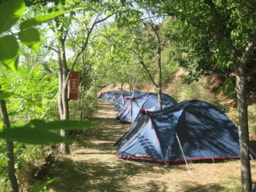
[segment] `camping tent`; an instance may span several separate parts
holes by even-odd
[[[120,95],[130,95],[130,92],[125,91],[113,90],[111,91],[109,91],[101,93],[98,98],[100,99],[107,100],[112,103],[116,103],[115,102]]]
[[[190,100],[181,102],[171,107],[152,112],[148,111],[141,112],[136,121],[130,129],[116,144],[118,146],[117,157],[121,158],[146,160],[163,162],[167,162],[191,160],[216,159],[239,158],[240,154],[238,134],[238,129],[230,119],[222,112],[210,104],[202,101],[194,100]]]
[[[143,108],[149,111],[153,111],[160,110],[160,108],[158,100],[158,94],[154,93],[148,93],[148,94],[141,97],[130,97],[132,98],[127,97],[126,100],[126,101],[121,111],[117,114],[116,119],[120,120],[121,123],[133,123],[137,117],[140,112],[140,109]],[[174,105],[177,103],[175,99],[170,96],[166,94],[161,94],[162,100],[162,108],[166,108]]]
[[[117,90],[114,90],[110,91],[102,92],[98,97],[99,99],[106,100],[112,103],[114,103],[114,110],[116,110],[118,111],[122,109],[125,103],[127,97],[128,98],[134,98],[132,97],[140,98],[144,97],[144,98],[153,93],[141,92],[140,91],[130,92],[122,90],[123,91]]]
[[[142,92],[136,91],[134,92],[129,92],[129,95],[128,93],[126,94],[120,94],[118,98],[116,99],[114,109],[118,111],[122,110],[122,109],[124,106],[127,99],[132,98],[145,98],[149,96],[149,95],[153,93]]]

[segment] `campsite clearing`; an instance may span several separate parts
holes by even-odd
[[[120,159],[115,157],[116,149],[113,145],[129,128],[130,124],[121,124],[115,118],[117,112],[113,110],[113,105],[107,101],[99,101],[99,107],[96,113],[89,118],[100,123],[95,127],[85,130],[81,133],[74,134],[73,136],[76,141],[71,145],[72,155],[66,156],[56,157],[56,160],[48,174],[48,179],[55,178],[57,179],[49,186],[47,191],[54,192],[147,192],[212,192],[239,192],[241,187],[240,184],[240,160],[230,160],[219,162],[212,162],[208,163],[198,162],[197,163],[189,162],[188,168],[185,164],[167,165],[145,162]],[[256,183],[256,162],[251,160],[253,182]]]

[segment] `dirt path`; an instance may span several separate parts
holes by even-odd
[[[116,158],[115,156],[116,148],[112,145],[129,129],[129,125],[120,124],[115,118],[117,112],[113,110],[113,105],[105,101],[100,101],[98,111],[91,117],[98,125],[75,135],[76,142],[72,146],[72,155],[61,157],[57,157],[57,160],[49,174],[49,179],[56,178],[56,181],[51,185],[47,191],[54,192],[193,192],[222,192],[226,191],[233,192],[240,192],[240,163],[238,160],[234,161],[229,161],[218,163],[190,163],[189,167],[191,174],[188,172],[187,168],[184,164],[180,165],[173,165],[165,166],[161,164],[155,164],[151,163],[130,161]],[[256,163],[251,161],[254,182],[256,179]]]

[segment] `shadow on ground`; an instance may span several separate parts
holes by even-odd
[[[49,179],[56,177],[56,181],[49,186],[48,190],[54,190],[54,192],[131,192],[135,191],[140,192],[179,192],[175,190],[170,190],[168,181],[165,182],[157,181],[157,178],[149,178],[142,186],[139,182],[133,181],[131,186],[128,181],[129,177],[133,177],[135,175],[142,175],[148,172],[149,174],[155,170],[151,169],[152,164],[148,163],[138,163],[131,161],[119,161],[115,166],[105,163],[101,162],[97,163],[85,161],[73,161],[69,159],[64,159],[60,160],[55,163],[53,168],[48,175]],[[187,192],[205,192],[228,191],[220,184],[214,183],[205,185],[189,182],[191,183],[185,183],[180,187],[183,189],[178,191]],[[177,168],[177,166],[173,167],[166,167],[160,166],[159,172],[164,172],[172,170]],[[186,171],[183,167],[177,169],[183,169]],[[181,185],[178,182],[177,185]]]
[[[211,192],[226,191],[224,187],[222,185],[214,183],[205,185],[203,185],[196,183],[188,183],[190,184],[185,184],[183,187],[184,191],[182,192]]]
[[[68,159],[64,159],[55,163],[55,168],[49,175],[51,178],[57,176],[57,180],[50,186],[54,191],[59,192],[72,192],[95,191],[110,191],[114,192],[121,191],[128,191],[126,184],[126,180],[129,175],[137,174],[144,170],[143,166],[136,165],[127,163],[127,164],[115,167],[107,164],[102,163],[84,162],[86,161],[78,162],[72,161]]]
[[[108,118],[92,118],[94,119],[90,119],[98,125],[95,127],[88,128],[79,132],[73,132],[71,136],[71,139],[75,141],[77,148],[85,148],[101,150],[106,152],[115,150],[116,148],[113,146],[116,141],[120,139],[120,138],[124,133],[128,131],[130,125],[120,124],[117,120]]]
[[[76,151],[70,156],[56,157],[56,159],[44,180],[56,178],[55,182],[50,184],[47,191],[60,192],[134,192],[178,192],[175,188],[176,185],[180,185],[180,183],[171,183],[168,179],[164,180],[157,180],[156,175],[160,176],[166,174],[178,172],[177,170],[182,171],[183,173],[187,171],[185,165],[176,165],[166,166],[162,164],[158,164],[147,162],[141,162],[118,159],[115,158],[115,153],[116,149],[113,145],[129,128],[130,125],[121,124],[115,119],[113,114],[107,114],[107,110],[112,110],[112,105],[108,105],[104,104],[104,108],[98,116],[96,115],[89,118],[93,121],[97,122],[97,126],[85,130],[72,132],[71,138],[75,141],[72,146],[72,151]],[[224,187],[220,184],[213,183],[213,184],[202,185],[198,183],[187,182],[178,187],[184,192],[196,192],[225,191]],[[146,175],[147,179],[142,177]]]
[[[159,164],[157,171],[151,167],[157,166],[155,164],[125,160],[117,160],[115,165],[106,163],[98,162],[97,163],[88,161],[73,161],[64,157],[61,161],[60,158],[54,165],[48,175],[49,179],[56,177],[56,181],[49,186],[49,190],[53,190],[57,192],[118,192],[138,191],[145,192],[173,192],[168,189],[168,182],[160,182],[156,180],[157,178],[153,177],[147,180],[143,185],[139,184],[141,182],[132,181],[132,185],[128,183],[129,177],[137,175],[153,172],[163,174],[168,171],[180,169],[186,171],[184,167],[174,166],[165,167]],[[202,185],[190,184],[186,183],[182,188],[184,188],[184,192],[197,191],[204,192],[215,191],[219,191],[224,188],[220,185],[214,184],[210,186],[208,185]]]

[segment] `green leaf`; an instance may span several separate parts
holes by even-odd
[[[79,121],[69,120],[66,120],[62,121],[56,121],[47,123],[47,128],[50,129],[59,129],[74,130],[86,128],[91,127],[95,125],[96,124],[91,121]]]
[[[43,120],[31,120],[29,123],[24,126],[20,127],[10,128],[12,129],[6,129],[1,132],[0,133],[0,138],[7,140],[16,141],[29,144],[38,144],[47,145],[57,143],[65,142],[69,142],[70,141],[65,138],[54,132],[54,130],[58,130],[62,129],[67,130],[73,130],[80,129],[92,126],[95,125],[90,121],[78,121],[66,120],[60,121],[46,122]]]
[[[44,110],[46,110],[41,107],[37,105],[35,105],[35,109],[36,113],[44,113],[44,111]]]
[[[9,36],[5,36],[1,38],[0,39],[0,62],[2,62],[5,66],[14,71],[16,71],[18,62],[19,46],[17,41],[15,37],[11,35],[7,35]]]
[[[31,128],[43,129],[54,130],[58,130],[62,129],[67,130],[74,130],[81,129],[94,126],[96,124],[91,121],[80,121],[68,120],[56,121],[50,122],[46,122],[43,120],[31,120],[26,126],[30,127]]]
[[[30,48],[31,48],[36,52],[38,52],[40,44],[40,34],[38,30],[34,28],[30,27],[32,28],[26,28],[26,29],[19,32],[19,38],[21,41],[23,43],[29,47]]]
[[[69,11],[56,11],[58,12],[54,12],[38,16],[35,17],[27,20],[20,24],[20,29],[23,30],[27,28],[29,28],[33,26],[39,25],[52,19],[56,17],[60,16],[64,14]]]
[[[17,128],[5,129],[1,132],[0,133],[0,138],[7,140],[20,142],[22,143],[33,144],[48,145],[58,143],[66,142],[69,141],[65,138],[56,133],[51,132],[46,130],[40,129],[38,129],[23,127],[21,128]]]
[[[4,3],[1,4],[0,9],[0,34],[1,34],[6,31],[8,31],[18,20],[23,14],[25,8],[25,4],[23,0],[9,0]]]
[[[5,100],[12,96],[14,94],[7,92],[1,91],[0,94],[0,100]]]
[[[38,192],[43,191],[44,188],[55,181],[57,178],[53,178],[53,179],[46,181],[47,182],[36,181],[32,189],[31,188],[31,192]]]

